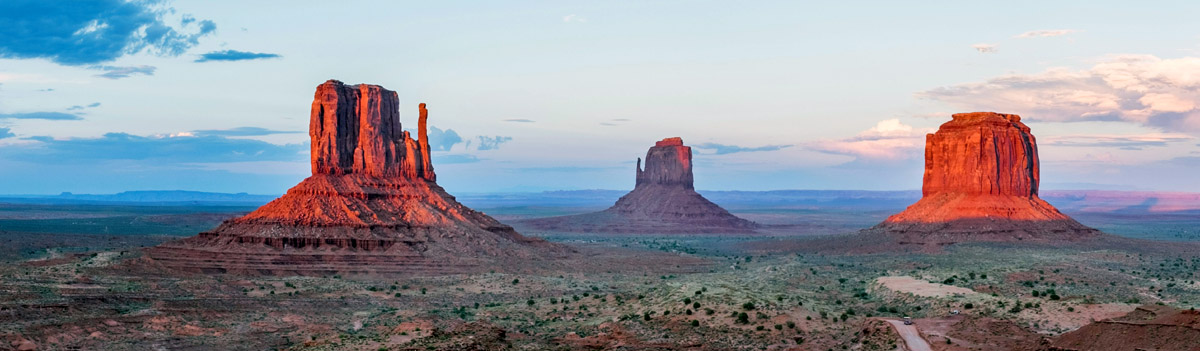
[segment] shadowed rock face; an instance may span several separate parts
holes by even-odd
[[[635,189],[622,197],[609,209],[597,213],[526,220],[518,223],[542,230],[575,232],[648,233],[737,233],[752,232],[758,226],[754,223],[737,217],[702,196],[694,190],[690,147],[684,145],[680,137],[659,140],[647,153],[644,170],[640,159],[638,160]]]
[[[899,234],[917,234],[912,240],[922,240],[939,237],[933,240],[955,241],[970,236],[981,240],[1000,241],[1034,239],[1074,239],[1093,236],[1099,233],[1075,221],[1038,197],[1039,163],[1035,138],[1017,115],[986,112],[953,114],[953,120],[942,125],[936,133],[927,135],[922,199],[902,212],[890,217],[877,227]]]
[[[681,186],[689,189],[693,189],[693,178],[691,156],[691,148],[683,145],[682,138],[675,137],[656,142],[655,146],[649,149],[646,156],[646,170],[641,169],[641,158],[638,159],[636,187],[653,185],[660,186]]]
[[[567,247],[520,235],[513,228],[460,204],[436,183],[425,130],[428,113],[424,103],[419,106],[419,141],[401,129],[396,93],[375,85],[348,86],[333,79],[317,87],[310,122],[313,175],[287,191],[285,195],[242,217],[226,221],[216,229],[150,249],[151,258],[173,268],[202,271],[319,274],[335,272],[382,273],[442,273],[466,271],[487,265],[498,259],[534,260],[571,252]]]

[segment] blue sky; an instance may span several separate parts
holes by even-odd
[[[918,5],[879,1],[818,4],[790,1],[732,4],[720,1],[310,2],[120,1],[41,2],[20,0],[0,2],[0,49],[0,193],[108,193],[126,190],[168,189],[279,194],[308,174],[307,120],[314,87],[327,79],[380,84],[399,93],[404,126],[414,128],[417,103],[428,102],[439,182],[453,192],[481,192],[632,188],[634,160],[658,139],[678,135],[695,148],[697,188],[716,190],[822,189],[917,189],[920,185],[924,136],[955,113],[982,110],[1021,114],[1039,139],[1045,189],[1122,189],[1200,191],[1200,58],[1200,26],[1191,18],[1200,8],[1195,2],[1054,2],[1014,1],[992,4],[937,2]]]

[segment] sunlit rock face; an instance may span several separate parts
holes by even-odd
[[[1040,171],[1036,139],[1018,115],[987,112],[957,113],[935,133],[927,135],[922,199],[902,212],[890,217],[877,227],[896,233],[912,233],[932,235],[962,234],[981,235],[984,240],[1002,240],[1032,238],[1071,239],[1096,235],[1097,231],[1078,223],[1038,197]]]
[[[545,218],[523,221],[521,223],[540,230],[578,232],[643,233],[740,233],[753,232],[758,226],[754,223],[731,214],[726,210],[706,199],[694,190],[691,148],[684,145],[680,137],[662,139],[647,151],[644,167],[640,158],[636,170],[636,184],[634,190],[620,198],[612,207],[600,212],[579,215]]]
[[[401,129],[398,94],[377,85],[347,85],[333,79],[317,86],[310,118],[312,175],[279,198],[242,217],[226,221],[217,228],[188,239],[168,243],[151,250],[152,259],[174,268],[223,272],[310,273],[333,272],[392,273],[432,273],[464,271],[483,266],[498,258],[537,259],[570,253],[569,248],[518,234],[513,228],[461,204],[436,183],[426,131],[428,114],[425,104],[419,104],[418,140]]]

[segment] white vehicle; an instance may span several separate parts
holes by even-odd
[[[903,321],[904,325],[912,325],[913,323],[912,319],[909,317],[903,317]]]
[[[951,311],[951,315],[957,315],[961,312],[959,310],[955,309]]]

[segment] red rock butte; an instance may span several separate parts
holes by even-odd
[[[953,114],[952,120],[943,124],[936,133],[927,134],[922,198],[902,212],[889,217],[877,227],[892,233],[901,234],[914,241],[951,242],[964,239],[985,241],[1036,240],[1070,240],[1094,236],[1100,232],[1083,225],[1060,212],[1038,196],[1040,172],[1036,140],[1018,115],[987,112]]]
[[[151,260],[172,268],[193,271],[277,274],[380,273],[449,273],[475,270],[505,260],[526,261],[561,256],[572,251],[567,247],[520,235],[511,227],[463,205],[437,185],[426,132],[428,112],[420,103],[417,140],[401,128],[398,95],[377,85],[347,85],[332,79],[317,87],[310,117],[312,175],[287,191],[285,195],[244,216],[226,221],[215,229],[190,238],[167,243],[148,250]]]
[[[634,190],[620,198],[612,207],[600,212],[576,215],[524,220],[518,223],[540,230],[572,232],[642,233],[740,233],[753,232],[759,225],[735,216],[702,196],[694,190],[691,147],[684,145],[680,137],[662,139],[647,151],[643,170],[642,159],[638,159],[636,170],[636,184]]]

